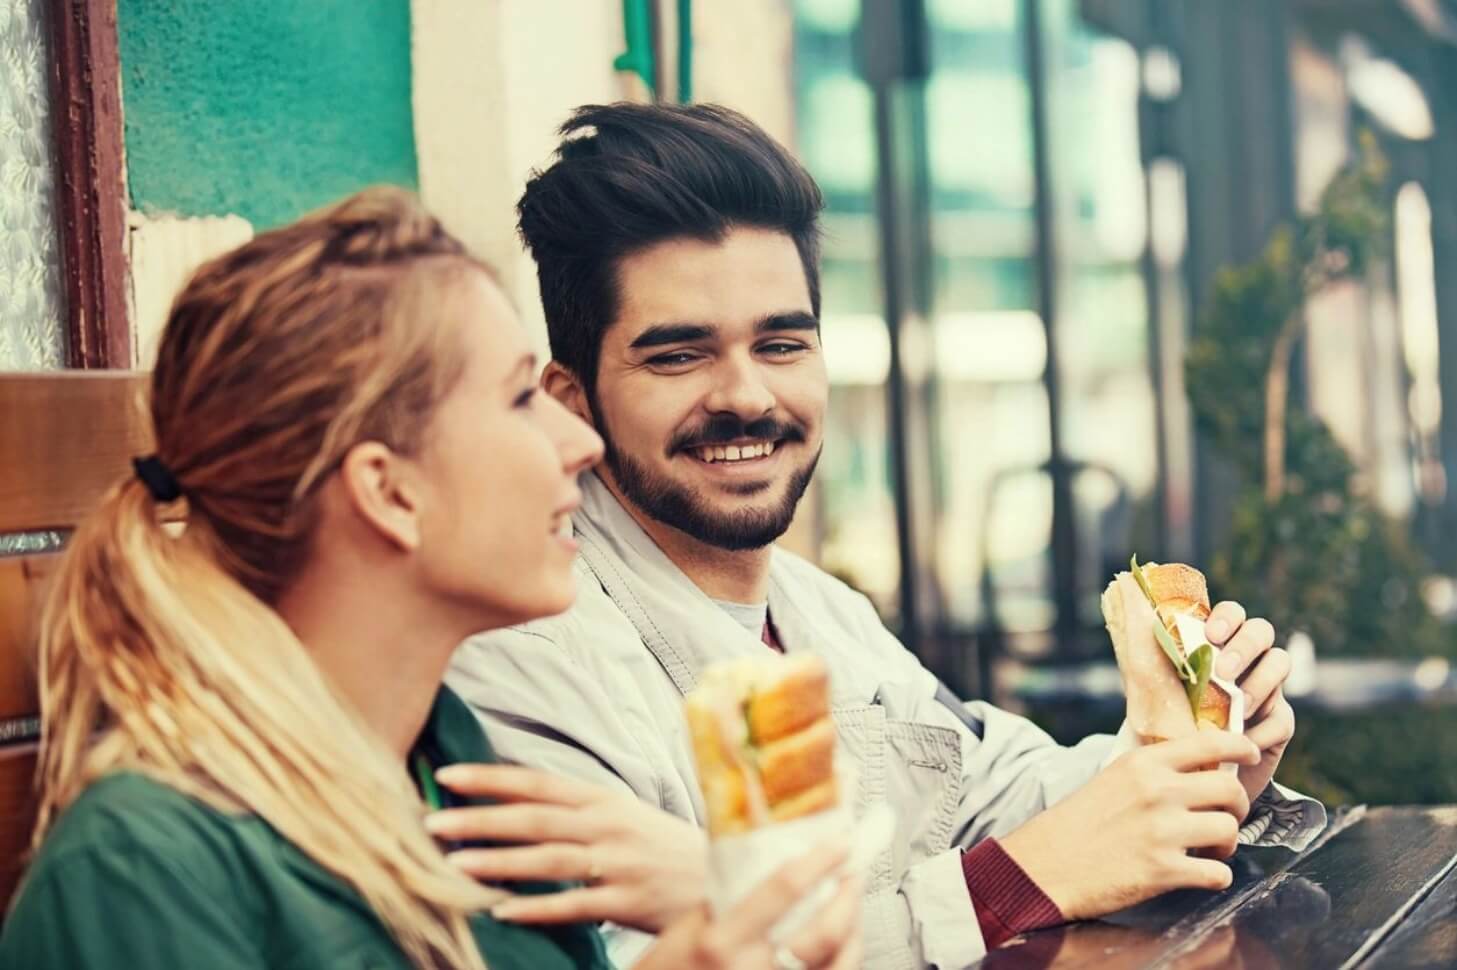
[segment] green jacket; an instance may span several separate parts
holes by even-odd
[[[60,819],[31,868],[0,934],[0,967],[4,970],[310,970],[383,970],[409,966],[381,922],[351,888],[313,862],[257,817],[225,814],[138,774],[120,773],[93,783]],[[595,928],[579,925],[544,931],[497,922],[484,913],[472,920],[475,937],[491,970],[607,970],[611,967]],[[437,763],[496,761],[476,720],[455,695],[442,689],[420,742]],[[553,885],[512,885],[516,892],[542,892]]]

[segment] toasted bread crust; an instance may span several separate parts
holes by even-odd
[[[1182,680],[1157,644],[1152,631],[1158,621],[1144,594],[1128,572],[1117,574],[1103,595],[1102,606],[1108,632],[1113,644],[1127,702],[1127,718],[1130,729],[1146,744],[1155,738],[1183,737],[1197,729]]]
[[[839,804],[839,791],[833,768],[837,733],[829,714],[828,673],[822,658],[806,655],[791,657],[768,655],[721,665],[707,672],[685,700],[685,711],[711,837],[741,833],[768,823],[807,815]]]
[[[717,836],[747,830],[751,825],[747,785],[744,770],[724,747],[733,741],[724,737],[717,714],[708,706],[690,697],[685,707],[700,783],[708,813],[708,827],[711,835]]]
[[[1206,579],[1203,573],[1191,566],[1179,563],[1160,564],[1150,563],[1142,566],[1142,571],[1156,602],[1161,606],[1167,605],[1198,614],[1197,608],[1202,606],[1203,614],[1200,618],[1206,618],[1211,607]]]
[[[1207,725],[1221,729],[1228,729],[1231,712],[1231,699],[1224,689],[1217,684],[1210,682],[1204,690],[1196,716],[1196,720],[1201,728]]]
[[[833,722],[828,718],[822,718],[804,730],[760,748],[758,752],[758,766],[766,799],[771,807],[804,791],[829,781],[833,775],[833,755],[835,740]]]
[[[771,686],[755,690],[748,703],[747,716],[751,743],[761,746],[785,737],[803,729],[829,713],[828,670],[823,658],[810,654],[796,654],[785,658],[782,673]]]
[[[834,807],[839,802],[839,793],[836,779],[832,776],[828,781],[805,790],[772,806],[771,817],[776,821],[785,821],[817,813]]]

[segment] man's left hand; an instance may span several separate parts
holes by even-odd
[[[1258,764],[1239,768],[1239,777],[1252,803],[1267,787],[1294,733],[1295,721],[1293,710],[1283,694],[1283,685],[1291,670],[1290,656],[1282,649],[1274,647],[1275,631],[1269,622],[1260,618],[1247,619],[1245,610],[1240,604],[1226,601],[1215,606],[1204,628],[1209,641],[1221,650],[1214,673],[1219,677],[1236,682],[1245,694],[1244,734],[1260,748],[1262,757]]]

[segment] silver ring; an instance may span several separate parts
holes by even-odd
[[[776,970],[808,970],[808,965],[801,959],[786,945],[782,945],[775,948],[773,955],[773,965]]]

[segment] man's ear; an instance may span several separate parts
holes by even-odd
[[[541,389],[589,425],[595,427],[596,422],[588,402],[585,390],[575,373],[557,361],[553,360],[548,362],[542,374],[540,382]]]
[[[339,468],[339,480],[350,510],[382,538],[404,552],[412,552],[419,548],[421,540],[420,518],[421,496],[417,479],[408,463],[401,457],[382,443],[370,441],[353,446],[346,455]]]

